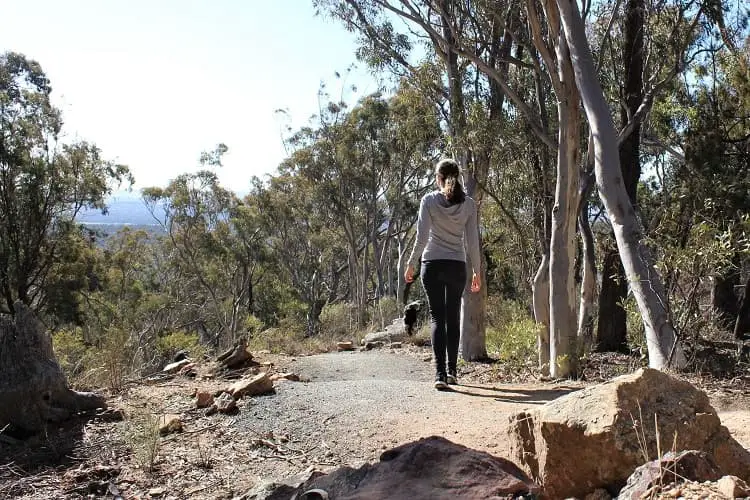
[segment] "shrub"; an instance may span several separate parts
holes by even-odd
[[[84,342],[82,330],[78,328],[71,330],[64,329],[59,331],[52,335],[52,342],[55,355],[64,373],[69,380],[82,372],[85,368],[84,364],[88,349]]]
[[[496,356],[503,361],[524,364],[531,360],[535,360],[537,355],[537,346],[538,326],[524,306],[514,301],[501,301],[497,300],[488,302],[488,312],[487,345],[488,353]]]
[[[341,303],[329,304],[325,306],[321,312],[320,319],[320,329],[321,333],[332,337],[342,338],[352,333],[356,328],[356,322],[355,305],[343,302]]]
[[[186,351],[190,357],[196,359],[202,357],[205,352],[204,347],[200,344],[198,335],[181,331],[177,331],[159,337],[156,342],[156,350],[164,362],[173,359],[176,354],[181,351]]]
[[[395,297],[385,297],[376,302],[373,307],[373,311],[371,315],[371,327],[379,330],[392,323],[393,320],[402,316],[402,309],[399,305]]]

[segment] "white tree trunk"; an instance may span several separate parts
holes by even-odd
[[[577,371],[576,318],[575,308],[576,300],[574,272],[576,226],[579,190],[578,159],[578,147],[579,125],[576,92],[567,88],[574,82],[561,82],[567,91],[565,96],[558,96],[559,136],[559,145],[557,164],[557,180],[555,205],[552,212],[552,234],[550,248],[550,285],[549,290],[550,312],[550,375],[554,377],[564,377],[575,376]]]
[[[532,284],[532,291],[534,315],[538,326],[537,346],[539,359],[539,367],[543,376],[549,376],[550,372],[550,329],[549,257],[545,252]]]
[[[583,266],[578,319],[578,339],[579,355],[590,351],[593,344],[593,308],[596,295],[596,271],[593,234],[588,221],[588,203],[584,203],[579,214],[579,227],[582,240],[582,254]]]
[[[576,79],[595,144],[595,171],[599,193],[613,227],[621,259],[631,288],[637,301],[644,323],[649,355],[649,363],[652,368],[660,369],[685,367],[686,360],[665,306],[665,295],[661,278],[653,265],[650,253],[641,240],[642,230],[623,183],[619,161],[617,137],[610,111],[597,77],[583,22],[576,2],[572,0],[556,0],[572,58]]]

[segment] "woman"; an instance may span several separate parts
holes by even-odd
[[[436,367],[435,389],[446,390],[449,384],[457,384],[457,363],[460,335],[460,307],[467,276],[466,258],[468,254],[473,271],[471,291],[478,292],[480,288],[480,254],[476,204],[465,192],[459,178],[459,166],[453,159],[443,159],[436,165],[436,182],[439,189],[424,196],[420,204],[416,241],[405,272],[406,283],[414,281],[414,267],[418,258],[422,260],[421,273],[423,286],[427,295],[430,310],[432,343]]]

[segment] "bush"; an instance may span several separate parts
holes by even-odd
[[[59,331],[52,335],[52,342],[55,355],[66,377],[70,380],[81,373],[85,368],[84,364],[87,356],[88,348],[84,342],[82,330],[78,328],[71,330],[64,329]]]
[[[351,334],[356,328],[356,319],[355,306],[351,304],[342,302],[324,306],[320,316],[320,333],[333,337],[342,338]]]
[[[500,359],[507,362],[525,364],[529,361],[537,360],[537,346],[538,326],[533,318],[523,305],[514,301],[489,300],[488,307],[487,350],[490,355],[496,356]]]
[[[378,330],[382,329],[393,322],[393,320],[402,316],[402,309],[399,305],[395,297],[385,297],[376,302],[373,307],[373,311],[371,315],[371,328]]]
[[[181,331],[177,331],[159,337],[156,342],[156,350],[164,362],[172,360],[177,353],[181,351],[186,351],[191,358],[196,359],[202,357],[205,353],[205,349],[200,343],[198,335]]]

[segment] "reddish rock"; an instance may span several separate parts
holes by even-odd
[[[401,500],[429,499],[434,500],[487,500],[505,498],[515,498],[519,496],[539,493],[539,487],[514,464],[507,460],[453,443],[441,437],[430,437],[383,452],[378,463],[365,465],[357,469],[342,467],[326,475],[308,482],[297,490],[298,494],[315,489],[324,490],[331,499],[362,500],[384,499]]]
[[[229,414],[237,411],[237,407],[236,400],[229,394],[225,392],[215,399],[215,404],[211,408],[215,406],[217,411],[221,413]]]
[[[676,445],[675,450],[697,450],[709,453],[723,473],[750,478],[750,453],[734,440],[720,421],[706,394],[684,381],[654,369],[641,369],[634,373],[569,394],[536,409],[524,412],[511,419],[511,448],[517,460],[544,489],[545,495],[551,498],[581,497],[598,488],[619,489],[638,466],[644,463],[644,452],[638,440],[645,436],[647,453],[653,457],[657,449],[670,450]],[[655,415],[661,442],[657,448],[655,426]]]
[[[677,453],[668,453],[660,460],[655,460],[639,466],[629,478],[625,487],[619,492],[618,500],[638,500],[650,496],[646,494],[655,486],[665,485],[687,481],[703,482],[708,481],[716,481],[721,477],[721,473],[711,457],[705,452],[690,450]]]
[[[236,399],[239,399],[246,395],[252,396],[267,393],[273,391],[273,382],[265,371],[251,378],[242,379],[231,385],[226,391]]]
[[[212,393],[204,391],[197,391],[195,397],[196,395],[196,408],[206,408],[211,406],[214,402],[214,397]]]
[[[283,380],[296,381],[300,381],[300,376],[294,373],[276,373],[272,375],[271,375],[270,379],[273,381]]]

